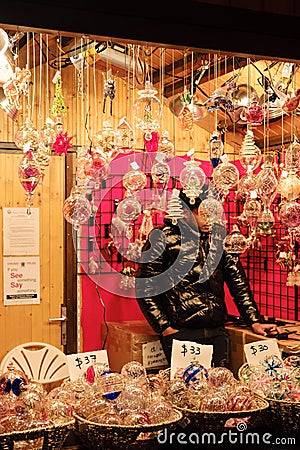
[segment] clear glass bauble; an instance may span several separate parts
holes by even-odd
[[[240,178],[237,187],[237,197],[243,201],[247,201],[246,200],[254,195],[257,196],[257,182],[256,175],[255,175],[251,172]]]
[[[257,175],[257,188],[258,194],[266,207],[269,207],[273,201],[277,193],[278,181],[274,171],[273,162],[273,155],[266,155],[265,158],[264,167]]]
[[[300,197],[300,179],[298,175],[293,171],[288,172],[284,171],[283,171],[279,180],[278,187],[278,191],[281,195],[283,197],[290,201],[296,199]]]
[[[116,212],[117,217],[123,222],[128,225],[133,223],[134,221],[138,219],[141,213],[141,205],[139,201],[133,196],[129,196],[124,198],[124,199],[120,201],[117,207]]]
[[[25,389],[26,391],[29,381],[27,375],[22,371],[16,368],[12,361],[8,366],[6,371],[0,374],[0,394],[8,394],[12,396],[19,396]]]
[[[164,130],[162,134],[159,142],[157,152],[163,154],[164,156],[164,162],[167,162],[171,160],[175,155],[175,146],[173,142],[169,139],[169,136],[168,131]]]
[[[224,159],[224,162],[220,163],[214,170],[212,175],[214,183],[217,189],[223,193],[224,195],[228,195],[230,189],[237,185],[239,178],[239,172],[236,166],[228,161],[227,159]]]
[[[35,149],[37,148],[39,140],[39,133],[32,123],[31,118],[27,117],[23,126],[22,126],[16,131],[14,139],[16,146],[23,150],[25,149],[26,145],[27,144],[30,148]]]
[[[183,130],[184,131],[191,131],[193,127],[194,121],[194,116],[192,112],[189,107],[185,105],[181,110],[177,118],[178,124]]]
[[[244,115],[247,122],[253,126],[257,125],[261,125],[264,119],[264,111],[263,107],[258,104],[258,98],[254,95],[251,100],[250,106],[245,110]]]
[[[252,231],[254,231],[258,220],[259,215],[261,214],[262,206],[260,201],[256,199],[254,199],[248,198],[244,204],[243,213],[247,220],[248,224],[250,227]]]
[[[220,161],[220,159],[223,154],[224,149],[224,145],[220,137],[220,133],[218,131],[214,131],[208,143],[208,152],[213,168],[217,167]]]
[[[224,240],[224,244],[223,246],[225,251],[235,257],[237,257],[248,249],[248,242],[246,237],[240,232],[239,228],[235,225],[234,224],[232,232],[227,235]]]
[[[55,127],[55,123],[49,118],[47,118],[45,123],[41,128],[38,133],[38,137],[39,145],[41,144],[47,148],[51,149],[52,150],[53,143],[55,142],[57,134]]]
[[[264,207],[258,217],[257,222],[257,227],[259,230],[259,234],[265,236],[274,234],[274,230],[275,220],[274,215],[270,209],[271,208],[265,207]]]
[[[258,146],[255,145],[254,138],[254,134],[252,130],[247,130],[247,131],[240,149],[239,156],[240,163],[247,172],[247,173],[252,172],[258,167],[260,163],[262,158],[261,151]]]
[[[285,166],[286,170],[298,170],[300,166],[300,144],[297,138],[294,135],[294,139],[293,142],[288,146],[290,147],[286,150],[285,157]]]
[[[145,368],[142,363],[141,363],[137,361],[128,361],[130,362],[124,364],[121,369],[121,375],[123,376],[126,385],[132,384],[141,386],[145,384],[146,383],[146,379],[147,373]]]
[[[92,145],[96,152],[98,153],[108,162],[112,161],[116,157],[119,152],[117,132],[112,128],[110,121],[104,121],[103,124],[102,130],[99,130],[93,137],[92,141]]]
[[[77,230],[79,229],[81,225],[88,221],[92,211],[91,205],[89,201],[86,197],[83,190],[78,187],[79,186],[74,186],[71,190],[69,197],[64,200],[62,211],[63,209],[63,214],[66,221],[73,225],[74,229]]]
[[[141,169],[137,168],[132,168],[123,175],[122,182],[123,186],[126,190],[129,196],[135,193],[137,193],[136,192],[145,188],[147,183],[147,177],[146,175]]]
[[[124,153],[128,153],[132,151],[134,147],[135,143],[135,138],[134,131],[130,124],[127,121],[125,117],[123,117],[120,121],[118,125],[117,130],[116,142],[118,146],[120,152]]]
[[[200,166],[200,162],[194,160],[184,162],[184,167],[181,171],[179,177],[180,182],[184,192],[190,200],[190,203],[194,203],[196,198],[201,194],[204,185],[206,181],[206,175],[204,171]]]
[[[154,88],[152,83],[148,79],[145,84],[145,88],[138,91],[138,99],[134,102],[133,109],[133,115],[137,122],[136,126],[142,130],[146,135],[150,134],[158,129],[160,125],[160,121],[162,114],[162,108],[160,100],[158,99],[156,95],[158,91]]]
[[[279,211],[279,218],[282,225],[289,228],[295,228],[299,226],[300,226],[300,204],[296,201],[289,201],[291,202],[287,202],[281,203]]]
[[[201,203],[199,207],[199,208],[204,209],[209,217],[210,222],[213,223],[221,223],[223,217],[224,211],[223,207],[222,202],[217,199],[212,195],[214,194],[208,194],[207,198],[204,199]]]
[[[152,165],[151,170],[151,175],[154,185],[162,185],[166,186],[170,178],[170,168],[168,164],[162,161],[157,161],[156,163]]]
[[[110,166],[108,162],[104,160],[102,156],[96,152],[91,155],[91,157],[87,159],[84,165],[84,174],[89,183],[96,189],[100,188],[103,181],[107,179],[110,173]]]

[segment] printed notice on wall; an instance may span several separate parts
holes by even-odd
[[[27,215],[27,208],[17,208],[3,207],[3,255],[7,256],[22,255],[39,255],[39,208],[31,208],[31,214]]]
[[[4,305],[15,305],[38,304],[40,303],[40,259],[37,255],[36,257],[4,257],[3,260],[4,284]]]

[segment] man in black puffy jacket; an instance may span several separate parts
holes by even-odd
[[[201,196],[195,199],[194,204],[181,190],[179,195],[183,209],[183,218],[177,220],[166,216],[163,225],[152,230],[143,248],[136,277],[136,297],[140,308],[146,319],[155,332],[160,335],[161,342],[167,359],[170,364],[173,339],[197,342],[201,344],[213,345],[212,365],[217,366],[229,366],[229,337],[224,325],[227,312],[224,296],[224,283],[226,283],[242,318],[250,325],[255,333],[264,335],[277,329],[275,324],[265,324],[256,304],[242,264],[239,260],[223,250],[223,244],[226,233],[225,227],[219,223],[211,224],[205,208],[201,208]]]

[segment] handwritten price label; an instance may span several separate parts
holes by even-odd
[[[99,351],[80,353],[75,354],[67,355],[67,362],[71,381],[77,380],[87,369],[91,365],[97,363],[104,363],[108,365],[108,358],[106,350],[99,350]]]
[[[213,345],[204,345],[200,344],[190,341],[181,341],[173,339],[172,351],[171,360],[171,371],[170,378],[173,379],[176,372],[179,369],[188,367],[192,361],[196,361],[202,365],[206,368],[211,367],[211,363],[213,351]]]
[[[268,339],[266,340],[262,340],[250,343],[244,345],[244,349],[247,362],[249,366],[257,365],[259,363],[263,361],[268,357],[275,355],[281,359],[281,355],[276,339]]]

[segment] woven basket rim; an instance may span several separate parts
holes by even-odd
[[[15,437],[19,437],[23,435],[24,433],[24,437],[26,434],[26,439],[30,438],[32,434],[33,435],[36,435],[40,433],[40,437],[41,437],[47,433],[53,431],[70,427],[73,427],[75,423],[75,419],[73,417],[73,419],[67,422],[65,422],[59,425],[49,425],[49,426],[33,428],[20,431],[13,431],[8,433],[4,433],[0,434],[0,439],[6,438],[7,437],[11,438]]]
[[[156,429],[159,429],[165,426],[174,424],[179,421],[183,418],[183,413],[179,409],[174,407],[174,411],[177,417],[172,420],[167,421],[158,423],[138,425],[133,425],[111,424],[103,424],[96,422],[88,420],[75,413],[74,414],[75,419],[84,424],[89,425],[95,426],[102,429],[107,429],[116,430],[120,429],[129,431],[138,430],[142,432],[152,431]]]
[[[252,415],[252,414],[260,412],[265,409],[269,408],[269,404],[268,400],[256,394],[255,393],[254,398],[262,404],[259,407],[248,410],[234,411],[230,410],[222,411],[213,411],[201,410],[197,410],[186,408],[182,408],[176,407],[181,411],[185,411],[192,414],[204,415],[208,415],[212,416],[216,415],[223,416],[228,416],[235,417]]]

